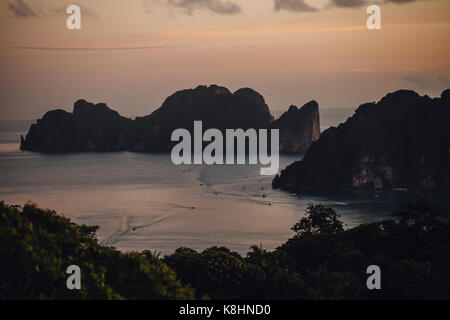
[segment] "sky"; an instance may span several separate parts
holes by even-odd
[[[143,116],[160,107],[166,97],[178,90],[195,87],[202,84],[219,84],[234,91],[242,87],[250,87],[261,93],[272,111],[287,110],[290,105],[300,106],[314,98],[322,109],[355,108],[364,102],[377,101],[387,93],[401,89],[410,89],[434,97],[450,86],[450,1],[444,0],[138,0],[2,0],[0,6],[0,119],[37,119],[49,110],[58,108],[71,111],[75,101],[82,98],[95,103],[104,102],[127,117]],[[81,30],[68,30],[66,8],[73,4],[79,5],[82,10]],[[367,6],[377,4],[381,9],[381,30],[367,30]]]

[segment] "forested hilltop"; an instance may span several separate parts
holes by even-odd
[[[450,299],[450,223],[438,219],[442,211],[429,200],[425,199],[412,203],[404,203],[399,211],[395,213],[398,219],[362,225],[345,231],[337,214],[330,208],[315,204],[308,208],[305,216],[292,229],[295,235],[272,253],[254,246],[245,258],[225,248],[213,247],[200,252],[185,248],[178,249],[171,255],[163,257],[149,251],[138,253],[122,253],[112,248],[101,246],[95,236],[96,227],[78,225],[50,210],[41,209],[30,203],[22,207],[6,205],[0,201],[0,299],[240,299]],[[77,265],[82,269],[81,290],[68,290],[66,286],[67,275],[66,270],[69,265]],[[381,290],[368,290],[366,286],[368,275],[366,271],[369,265],[378,265],[381,270]]]
[[[360,106],[353,115],[344,123],[328,129],[322,133],[319,139],[310,146],[303,159],[294,163],[281,172],[273,181],[273,187],[303,193],[342,189],[387,189],[402,188],[412,190],[450,190],[450,88],[437,98],[431,98],[427,96],[421,96],[414,91],[402,90],[388,94],[377,103],[367,103]]]

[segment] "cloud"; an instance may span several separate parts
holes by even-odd
[[[97,12],[95,10],[85,6],[79,5],[78,6],[80,7],[82,16],[84,17],[91,18],[98,18],[99,16]],[[52,15],[67,15],[66,11],[67,7],[68,6],[64,6],[60,7],[54,7],[50,9],[49,10],[49,14]]]
[[[357,8],[367,6],[371,4],[380,4],[384,3],[405,4],[420,1],[427,1],[425,0],[328,0],[328,3],[322,8],[317,8],[312,6],[305,2],[307,0],[274,0],[274,10],[277,11],[284,10],[294,12],[314,12],[336,8]]]
[[[297,12],[314,12],[318,11],[318,9],[309,5],[303,0],[274,0],[274,10],[277,11],[283,10]]]
[[[409,3],[416,1],[419,1],[417,0],[385,0],[385,3],[394,3],[398,4]]]
[[[367,0],[331,0],[330,2],[330,6],[334,7],[343,8],[351,8],[364,6],[369,4],[368,3]]]
[[[14,17],[21,18],[45,17],[60,16],[66,16],[67,14],[66,12],[67,6],[63,6],[53,7],[42,9],[43,8],[38,9],[34,8],[23,0],[16,0],[8,3],[8,10],[12,13]],[[88,7],[77,4],[81,9],[82,16],[88,18],[98,18],[99,16],[96,11]]]
[[[354,8],[363,6],[367,6],[371,4],[377,4],[384,3],[386,4],[390,3],[399,4],[403,4],[421,1],[427,1],[425,0],[375,0],[377,1],[369,0],[329,0],[329,6],[331,7],[344,8]]]
[[[450,78],[446,77],[447,76],[440,75],[435,79],[429,78],[419,75],[412,75],[410,76],[406,76],[402,77],[403,80],[417,88],[425,90],[439,89],[450,87]]]
[[[37,13],[31,8],[29,4],[22,0],[16,0],[13,2],[8,2],[8,10],[12,13],[14,17],[23,18],[37,17]]]
[[[197,10],[208,10],[214,13],[221,15],[233,15],[240,14],[242,10],[240,6],[235,3],[230,1],[218,0],[144,0],[143,5],[147,12],[151,12],[150,10],[150,6],[152,3],[162,5],[170,8],[181,9],[185,14],[192,15]]]

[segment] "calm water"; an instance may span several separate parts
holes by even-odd
[[[261,245],[268,249],[274,249],[293,235],[290,229],[303,215],[305,208],[312,203],[321,203],[331,206],[340,213],[345,224],[350,227],[362,223],[387,218],[395,203],[412,197],[404,192],[351,192],[320,197],[306,196],[300,197],[270,188],[272,177],[259,176],[259,166],[240,165],[230,166],[174,166],[168,154],[143,154],[126,152],[116,153],[87,153],[52,155],[18,151],[20,134],[26,132],[31,121],[0,121],[0,198],[9,204],[23,204],[29,200],[43,207],[53,209],[76,222],[91,225],[99,225],[98,238],[103,244],[117,247],[121,250],[156,250],[166,254],[181,246],[189,247],[199,250],[216,245],[224,245],[245,255],[251,245]],[[299,156],[281,156],[281,169],[299,158]]]

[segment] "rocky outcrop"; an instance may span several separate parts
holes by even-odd
[[[83,100],[78,100],[74,105],[73,112],[71,113],[61,110],[54,110],[48,112],[34,124],[32,124],[25,139],[22,136],[21,150],[25,150],[47,152],[54,152],[107,151],[117,151],[129,149],[129,138],[127,135],[132,124],[132,120],[120,116],[117,112],[110,109],[103,103],[94,105]]]
[[[175,145],[170,140],[171,133],[178,128],[185,128],[192,131],[194,121],[199,120],[203,121],[203,129],[216,128],[221,130],[238,128],[247,129],[276,128],[280,129],[281,152],[304,152],[320,133],[318,103],[312,102],[299,109],[292,107],[275,122],[262,95],[249,88],[240,89],[232,94],[227,88],[214,85],[210,85],[176,92],[165,100],[162,106],[149,115],[132,120],[123,117],[103,104],[94,105],[83,100],[76,101],[72,114],[61,110],[50,111],[41,119],[31,126],[26,138],[22,137],[21,150],[28,150],[46,152],[107,151],[127,150],[147,152],[168,151]]]
[[[337,127],[333,127],[322,133],[319,140],[312,144],[302,160],[291,164],[273,180],[273,187],[298,192],[305,192],[344,189],[378,189],[405,188],[415,190],[449,190],[450,154],[450,89],[443,92],[440,98],[431,98],[427,96],[420,96],[412,91],[401,90],[387,95],[377,103],[368,103],[360,106],[352,117]]]
[[[256,93],[244,96],[239,90],[234,95],[226,88],[214,85],[209,86],[198,86],[198,88],[179,91],[167,98],[159,109],[155,110],[151,115],[136,119],[133,134],[136,138],[132,151],[169,151],[174,144],[170,140],[171,133],[178,128],[186,128],[192,132],[194,121],[202,121],[203,129],[214,128],[222,130],[229,128],[265,128],[272,118],[269,110],[262,97]],[[263,100],[256,100],[256,94]]]
[[[250,88],[242,88],[234,92],[235,97],[236,96],[241,96],[252,102],[260,107],[260,109],[270,114],[269,108],[265,101],[264,97],[262,95]],[[274,117],[270,116],[270,121],[272,121]]]
[[[295,106],[291,106],[288,111],[281,115],[280,119],[273,121],[270,125],[271,128],[278,128],[280,131],[280,151],[288,153],[300,153],[304,154],[312,143],[320,138],[320,127],[319,108],[316,101],[312,101],[299,108]]]

